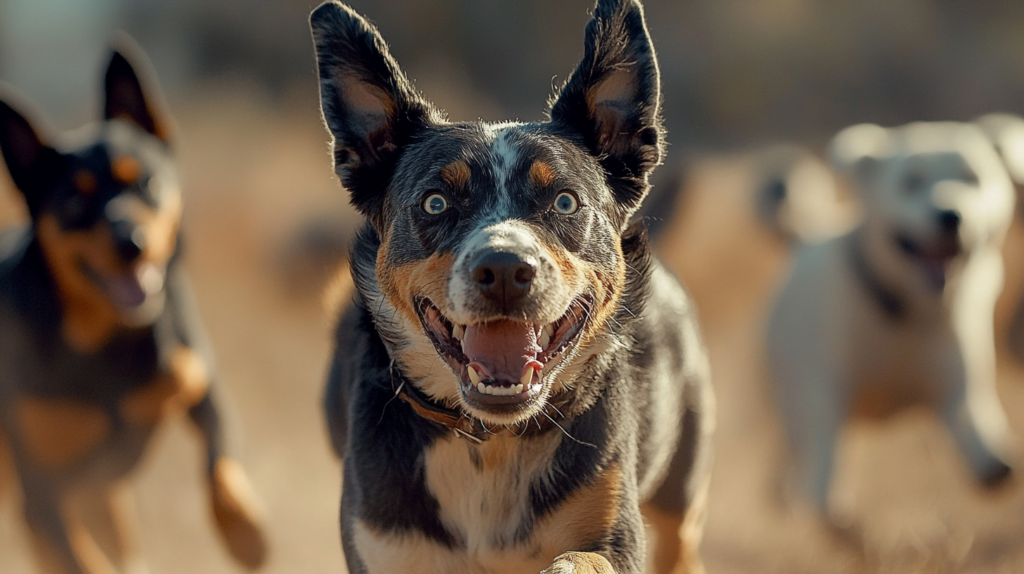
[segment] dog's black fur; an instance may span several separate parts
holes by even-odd
[[[24,195],[32,223],[0,234],[0,433],[6,436],[23,492],[25,517],[42,566],[48,572],[76,573],[107,572],[107,560],[120,570],[137,564],[119,485],[138,464],[160,422],[175,411],[186,411],[203,437],[214,514],[233,554],[247,566],[256,567],[264,560],[264,543],[244,474],[226,452],[214,394],[211,364],[179,257],[180,192],[168,125],[146,79],[146,62],[136,46],[126,37],[112,54],[105,75],[104,122],[62,138],[58,148],[7,89],[0,96],[0,149],[15,185]],[[91,534],[86,541],[78,532],[83,521]],[[95,544],[105,553],[90,550]]]
[[[317,52],[324,119],[332,136],[336,172],[367,220],[354,245],[350,263],[358,294],[339,322],[324,404],[333,445],[345,464],[341,516],[343,544],[350,572],[522,572],[531,570],[638,573],[644,570],[645,548],[641,503],[660,536],[655,561],[658,571],[702,571],[696,549],[702,527],[713,415],[706,357],[688,296],[652,256],[642,225],[629,223],[648,191],[648,177],[663,151],[657,62],[638,1],[600,0],[587,27],[584,58],[550,106],[550,121],[542,123],[450,123],[415,91],[389,54],[377,30],[349,8],[334,2],[323,3],[310,17]],[[528,342],[521,358],[511,351],[521,334]]]

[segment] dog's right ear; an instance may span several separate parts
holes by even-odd
[[[1006,113],[990,113],[976,119],[975,123],[983,130],[999,153],[1001,157],[1009,175],[1018,188],[1024,186],[1024,118],[1014,114]]]
[[[15,108],[27,109],[27,106],[19,102],[13,105],[9,102],[17,100],[0,86],[0,150],[14,184],[23,194],[31,214],[35,216],[42,205],[46,192],[54,182],[59,172],[61,154],[49,145],[34,125],[39,123],[31,121]]]
[[[385,190],[392,174],[400,150],[416,132],[441,120],[434,108],[419,96],[389,52],[383,39],[373,26],[349,7],[330,0],[316,8],[309,17],[316,51],[323,118],[333,137],[333,154],[336,173],[350,193],[353,206],[374,220],[379,213]]]
[[[882,159],[886,153],[890,142],[890,135],[887,129],[875,124],[858,124],[843,129],[834,137],[829,147],[829,158],[834,169],[840,174],[853,178],[858,184],[865,185],[875,174]]]
[[[152,67],[141,48],[132,38],[122,33],[114,42],[104,77],[104,91],[103,116],[105,120],[118,119],[132,123],[148,133],[167,143],[171,141],[171,123],[162,110],[163,104]]]

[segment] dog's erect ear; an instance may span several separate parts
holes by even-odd
[[[1014,114],[1004,113],[990,113],[976,119],[975,123],[981,127],[999,153],[1012,180],[1018,186],[1024,186],[1024,118]]]
[[[636,209],[648,190],[648,175],[661,160],[663,151],[663,133],[660,114],[660,75],[654,49],[645,24],[642,6],[635,0],[599,0],[585,33],[585,49],[583,58],[551,105],[551,122],[563,125],[582,135],[591,153],[599,157],[611,177],[616,197],[629,213]]]
[[[118,119],[132,122],[145,131],[166,142],[170,142],[171,132],[170,123],[161,111],[161,105],[156,80],[149,63],[140,47],[128,35],[121,35],[114,44],[108,65],[104,77],[104,105],[103,116],[105,120]]]
[[[19,103],[13,105],[9,102],[17,99],[0,85],[0,150],[15,186],[24,194],[30,213],[35,216],[45,198],[46,192],[58,175],[61,156],[56,150],[46,143],[46,139],[35,126],[40,123],[31,121],[13,106],[27,110],[27,105]]]
[[[326,2],[311,12],[310,21],[317,57],[323,118],[333,137],[333,151],[335,170],[344,186],[350,191],[353,204],[364,214],[372,216],[377,213],[400,149],[419,130],[441,120],[433,107],[419,96],[390,54],[381,36],[373,26],[347,6],[336,2]]]
[[[829,146],[829,159],[834,169],[840,174],[851,178],[860,185],[867,185],[875,174],[879,164],[886,154],[889,148],[891,135],[887,129],[875,124],[858,124],[843,129],[834,137]]]

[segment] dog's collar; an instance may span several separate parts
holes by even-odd
[[[449,429],[458,437],[475,444],[481,444],[496,433],[487,428],[480,420],[470,416],[462,410],[449,408],[432,400],[415,386],[396,374],[395,361],[392,359],[389,369],[393,387],[397,384],[396,396],[409,405],[417,415]],[[556,420],[563,416],[557,407],[568,402],[568,396],[557,403],[550,403],[545,407],[544,420],[538,418],[525,422],[521,432],[516,432],[517,436],[539,433],[559,425]]]
[[[906,302],[902,296],[887,286],[883,282],[872,269],[866,259],[861,241],[860,233],[854,232],[849,237],[847,243],[852,269],[862,284],[881,309],[887,318],[894,321],[898,321],[906,315],[907,309]]]

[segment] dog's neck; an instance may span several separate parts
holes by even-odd
[[[872,300],[882,312],[885,317],[894,322],[902,321],[908,313],[908,303],[905,294],[890,285],[873,269],[866,256],[863,233],[859,229],[849,235],[846,244],[846,250],[853,273]]]
[[[912,318],[923,319],[929,317],[942,319],[947,317],[956,298],[960,270],[954,269],[941,289],[932,290],[915,281],[910,273],[895,273],[894,269],[905,270],[915,264],[901,259],[901,255],[883,241],[872,241],[873,235],[862,225],[846,235],[844,248],[850,268],[857,281],[886,318],[894,323],[905,323]]]

